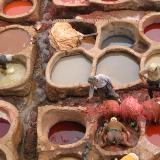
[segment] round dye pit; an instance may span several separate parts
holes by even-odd
[[[79,47],[82,47],[88,50],[92,49],[94,47],[96,39],[96,37],[92,36],[90,37],[85,37],[82,41]]]
[[[33,5],[31,1],[15,0],[13,0],[7,4],[4,8],[3,10],[4,14],[8,15],[9,16],[15,16],[27,13],[32,9]]]
[[[25,77],[26,69],[24,65],[19,63],[9,63],[7,64],[7,68],[8,72],[10,70],[14,71],[11,73],[7,73],[7,71],[3,73],[2,69],[0,72],[0,87],[4,87],[8,86],[15,85],[19,82]]]
[[[118,52],[112,52],[101,58],[98,64],[97,71],[96,75],[97,74],[105,74],[109,76],[114,83],[120,84],[124,84],[134,82],[138,80],[139,78],[139,65],[137,61],[130,55],[126,54],[128,53]]]
[[[145,28],[144,31],[145,35],[149,38],[154,41],[160,42],[160,23],[154,23],[150,25]]]
[[[7,160],[5,153],[1,150],[0,151],[0,160]]]
[[[70,121],[64,121],[60,122],[51,127],[50,132],[49,130],[49,135],[48,135],[50,140],[52,143],[62,145],[67,144],[71,144],[76,142],[83,138],[86,130],[84,126],[79,123]]]
[[[160,147],[160,125],[151,125],[147,127],[146,130],[146,136],[147,138],[150,142],[151,143],[159,147]]]
[[[29,46],[31,39],[31,38],[27,31],[23,30],[24,29],[20,29],[16,28],[18,29],[9,29],[4,31],[0,33],[0,54],[15,54],[21,51],[27,47]]]
[[[160,53],[158,54],[154,54],[148,58],[148,59],[145,64],[145,65],[149,66],[148,65],[152,63],[160,64]]]
[[[102,44],[101,47],[101,49],[103,49],[107,47],[112,46],[118,45],[121,46],[132,47],[134,43],[134,41],[130,38],[128,36],[122,35],[114,35],[116,36],[111,36],[105,39]]]
[[[76,55],[74,56],[64,57],[59,60],[55,65],[53,68],[51,75],[51,79],[55,84],[60,85],[77,85],[82,83],[86,83],[90,74],[91,68],[91,63],[87,58],[82,55]]]
[[[9,130],[10,126],[10,124],[7,120],[0,117],[0,138],[1,138],[7,134]],[[1,155],[1,154],[0,153],[0,155]],[[1,157],[0,156],[0,158],[1,158]]]

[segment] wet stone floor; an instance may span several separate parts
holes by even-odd
[[[33,25],[37,26],[37,25],[41,25],[41,29],[38,32],[37,42],[38,48],[38,55],[34,69],[31,91],[28,96],[24,97],[10,96],[1,96],[0,99],[7,101],[11,103],[17,107],[20,112],[21,119],[23,126],[23,135],[22,140],[19,147],[19,152],[20,160],[38,160],[37,153],[37,130],[36,132],[37,124],[37,113],[38,107],[45,105],[53,104],[57,105],[74,107],[81,106],[85,106],[89,103],[86,100],[87,97],[67,97],[66,99],[60,100],[57,102],[53,102],[49,101],[46,97],[45,90],[45,70],[47,63],[51,57],[54,50],[50,47],[48,37],[48,30],[52,23],[54,17],[55,11],[54,5],[52,5],[51,0],[45,0],[41,9],[43,12],[42,16],[42,20]],[[133,11],[115,12],[104,13],[99,11],[90,14],[86,14],[81,17],[88,19],[93,18],[106,18],[110,19],[110,17],[125,17],[127,12],[128,19],[134,17],[139,19],[147,13],[142,11],[138,13]],[[146,88],[142,86],[138,86],[128,90],[118,91],[119,94],[122,100],[130,95],[136,98],[141,102],[146,100],[149,98],[147,92]],[[0,26],[11,25],[8,22],[0,21]],[[73,18],[75,15],[74,10],[71,14],[67,15],[67,18]],[[160,92],[155,92],[155,97],[160,96]],[[22,25],[31,25],[33,24],[24,23]],[[66,15],[65,12],[61,14],[62,16]],[[119,147],[113,149],[119,150]]]

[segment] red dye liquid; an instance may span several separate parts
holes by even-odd
[[[70,144],[74,143],[79,140],[83,138],[85,133],[85,127],[82,125],[78,123],[69,121],[62,121],[64,122],[60,122],[56,124],[50,129],[49,134],[49,138],[52,143],[63,145],[66,144]]]
[[[153,24],[152,24],[145,28],[144,32],[146,36],[152,40],[159,42],[160,42],[160,23],[155,23]]]
[[[2,118],[0,118],[0,138],[1,138],[5,135],[6,135],[10,127],[10,123],[6,120]]]
[[[13,1],[9,3],[5,6],[3,11],[6,15],[11,16],[15,16],[17,15],[26,13],[30,11],[33,5],[30,1],[15,0],[13,0]]]
[[[146,132],[147,139],[153,144],[160,147],[160,124],[159,126],[153,125],[149,126],[148,125]]]

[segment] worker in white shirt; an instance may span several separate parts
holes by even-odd
[[[153,63],[149,64],[148,66],[146,66],[144,70],[140,71],[140,73],[139,73],[141,80],[142,78],[142,80],[144,84],[146,79],[148,86],[148,93],[151,99],[152,97],[153,99],[153,91],[155,90],[159,90],[160,92],[160,65],[155,63]]]
[[[106,99],[117,100],[120,104],[121,102],[119,96],[115,91],[113,88],[113,86],[109,77],[103,74],[99,74],[95,76],[90,76],[88,79],[89,84],[90,82],[90,87],[88,100],[89,100],[93,97],[94,93],[95,88],[96,89],[99,97],[100,97],[101,102],[102,102]]]

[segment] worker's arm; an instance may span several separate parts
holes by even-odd
[[[147,83],[146,82],[145,80],[147,79],[146,73],[147,75],[148,71],[149,70],[145,69],[139,72],[139,76],[143,83]]]
[[[121,123],[120,123],[122,127],[122,130],[127,134],[128,140],[130,137],[130,133],[125,126]]]
[[[94,93],[94,85],[90,85],[89,93],[89,97],[86,99],[89,100],[93,97]]]

